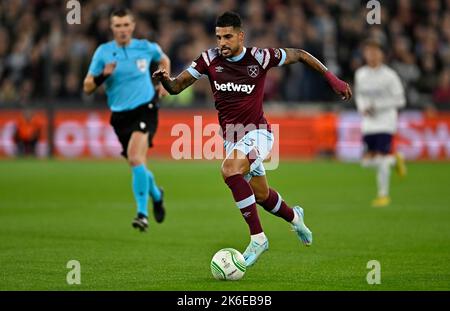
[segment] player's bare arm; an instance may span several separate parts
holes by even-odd
[[[352,97],[352,92],[349,84],[343,81],[338,78],[331,72],[317,59],[313,56],[307,52],[301,49],[289,48],[285,48],[286,55],[286,59],[284,64],[291,64],[299,62],[303,63],[307,65],[324,76],[334,91],[338,94],[342,96],[342,99],[347,100]]]
[[[175,78],[171,78],[169,73],[164,69],[159,69],[153,73],[152,77],[156,80],[160,81],[166,90],[172,95],[178,94],[188,87],[198,80],[192,76],[188,71],[184,71]]]
[[[171,64],[169,57],[165,54],[164,53],[161,57],[161,58],[158,65],[159,65],[159,69],[163,69],[164,70],[170,75],[171,69],[170,70]]]
[[[286,59],[284,63],[285,64],[291,64],[299,62],[301,62],[308,65],[315,70],[322,74],[324,74],[327,70],[327,68],[318,60],[313,56],[307,52],[301,49],[289,48],[284,48],[284,49],[286,53]]]
[[[97,88],[99,86],[113,73],[116,67],[116,63],[112,63],[106,64],[102,73],[98,76],[94,76],[90,74],[87,75],[84,81],[83,86],[83,91],[87,94],[89,95],[93,93]]]
[[[169,57],[165,54],[163,54],[158,64],[158,68],[165,70],[170,76],[171,68],[171,63]],[[166,96],[168,95],[168,91],[158,83],[158,84],[154,86],[159,98],[160,97]]]

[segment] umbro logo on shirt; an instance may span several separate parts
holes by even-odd
[[[143,130],[147,127],[146,126],[145,122],[140,122],[140,124],[139,125],[142,130]]]
[[[215,67],[216,72],[219,73],[223,72],[223,68],[224,69],[222,66],[219,66]]]

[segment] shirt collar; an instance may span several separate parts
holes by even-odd
[[[234,62],[240,61],[244,56],[246,52],[246,47],[243,47],[243,51],[238,55],[230,58],[226,58],[227,61]]]
[[[128,48],[132,46],[134,42],[134,40],[132,37],[130,41],[128,44],[128,45],[121,46],[116,42],[118,41],[113,40],[116,47],[119,48]]]

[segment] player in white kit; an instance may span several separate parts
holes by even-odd
[[[355,99],[358,111],[362,114],[362,121],[361,130],[363,135],[364,149],[364,153],[362,161],[362,166],[375,168],[377,173],[377,184],[378,192],[377,196],[371,204],[375,207],[381,207],[386,206],[390,203],[389,190],[390,173],[391,167],[395,165],[397,173],[401,176],[406,176],[406,168],[403,157],[400,153],[392,153],[392,139],[397,130],[398,109],[405,106],[406,103],[404,91],[400,78],[395,71],[384,64],[384,57],[383,46],[380,41],[373,39],[367,39],[364,45],[364,57],[366,65],[358,69],[355,74]]]

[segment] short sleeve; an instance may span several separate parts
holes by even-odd
[[[188,68],[187,70],[194,78],[199,79],[200,79],[202,75],[207,75],[208,65],[206,62],[208,59],[208,55],[207,57],[206,52],[203,52],[198,58],[194,60]]]
[[[268,50],[270,57],[268,68],[277,67],[277,66],[281,66],[284,64],[286,57],[286,53],[283,49],[277,48],[270,48],[266,49]]]
[[[149,43],[149,45],[152,61],[158,62],[160,61],[163,54],[164,54],[160,46],[156,43],[147,42]]]
[[[88,71],[88,73],[94,76],[97,76],[101,74],[105,65],[104,62],[102,55],[102,46],[99,46],[96,50],[94,54],[90,65]]]
[[[267,70],[273,67],[281,66],[284,64],[286,57],[286,53],[283,49],[277,48],[256,48],[252,48],[252,54],[264,70],[268,71]]]

